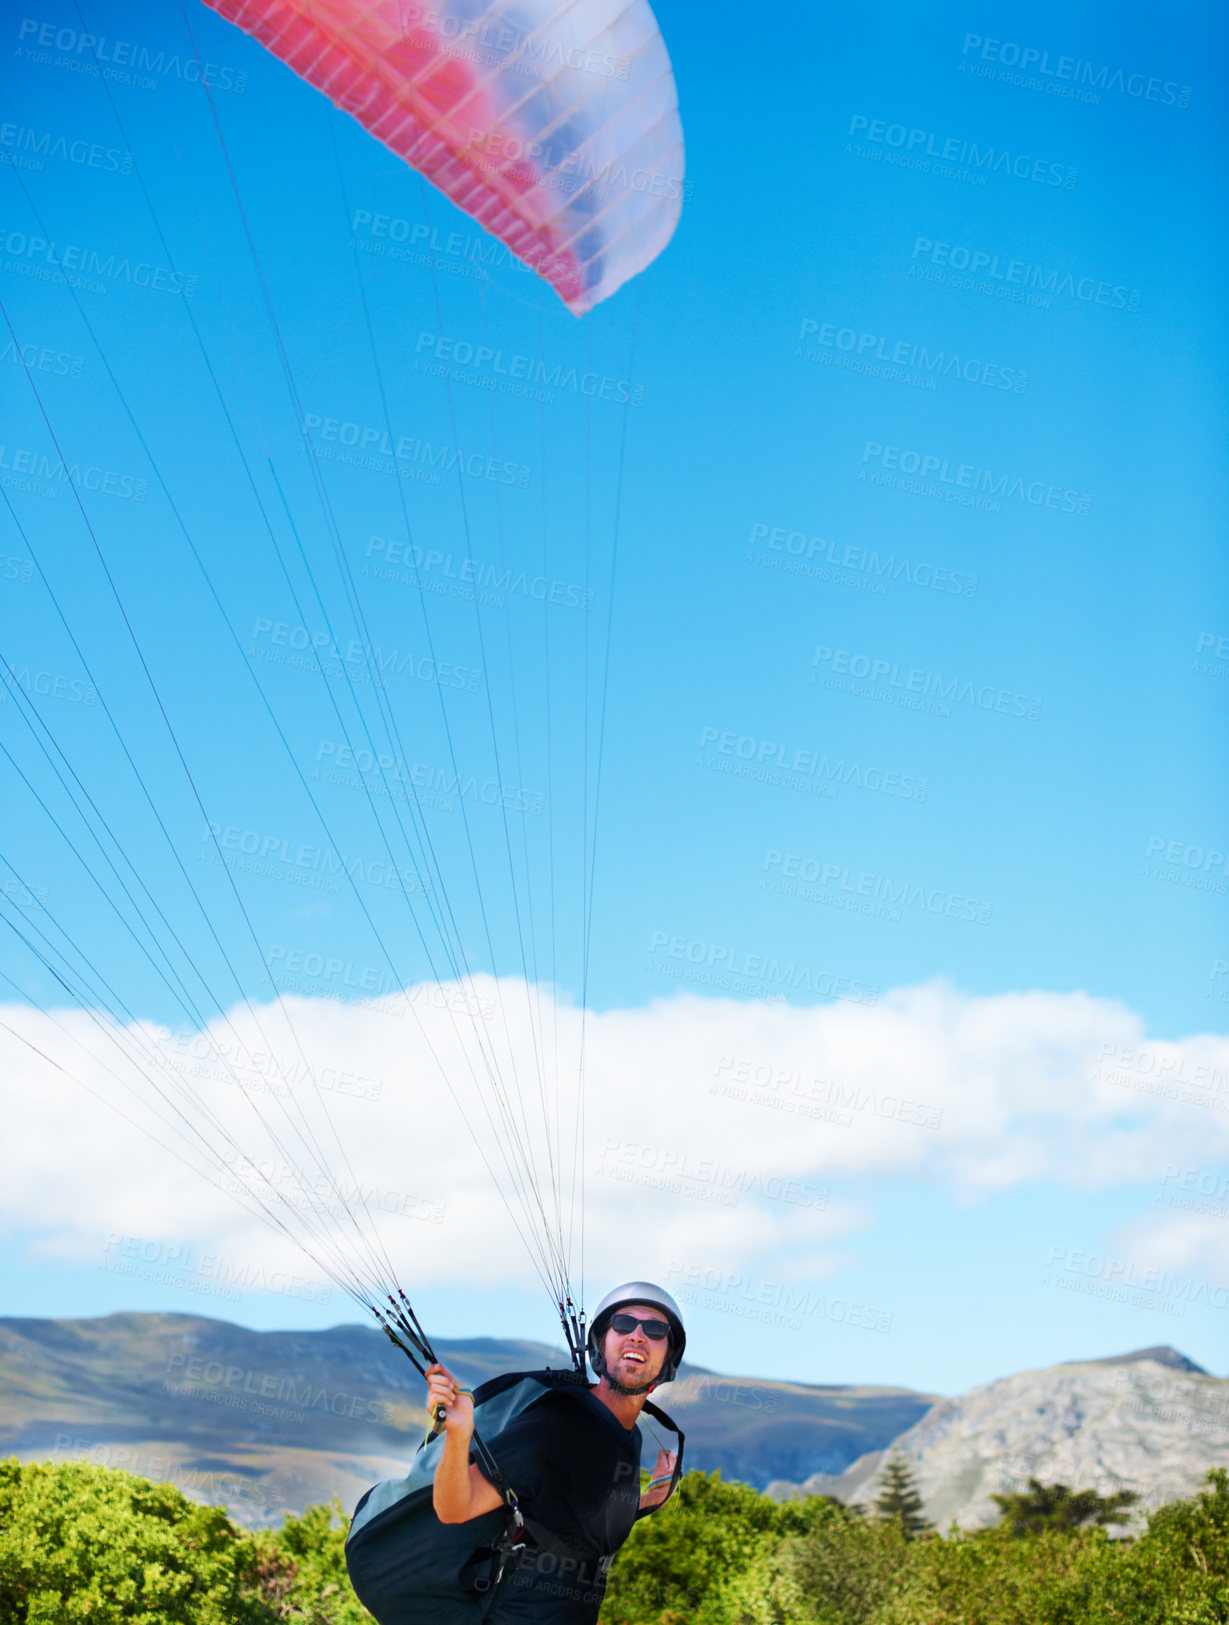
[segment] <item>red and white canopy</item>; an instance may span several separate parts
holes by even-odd
[[[581,316],[659,255],[673,233],[681,209],[684,156],[676,90],[667,51],[647,0],[318,0],[207,0],[222,16],[239,25],[439,188],[555,288],[569,309]]]

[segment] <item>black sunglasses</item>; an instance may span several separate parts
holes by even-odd
[[[610,1326],[619,1335],[628,1335],[640,1327],[648,1338],[655,1342],[667,1339],[670,1333],[669,1323],[663,1320],[650,1318],[642,1320],[633,1315],[625,1313],[616,1313],[611,1317]]]

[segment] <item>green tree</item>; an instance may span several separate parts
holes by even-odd
[[[1103,1530],[1049,1531],[1022,1542],[1001,1524],[987,1530],[963,1531],[953,1528],[945,1538],[912,1542],[896,1588],[887,1605],[873,1616],[874,1625],[1095,1625],[1109,1624],[1089,1609],[1089,1597],[1099,1566],[1115,1559]],[[1114,1625],[1135,1625],[1138,1616],[1130,1613],[1114,1620]],[[1149,1625],[1173,1625],[1162,1615],[1153,1617]]]
[[[978,1531],[951,1530],[945,1539],[910,1542],[889,1592],[858,1620],[857,1625],[1225,1625],[1229,1620],[1229,1472],[1217,1469],[1194,1500],[1169,1503],[1152,1514],[1140,1539],[1110,1539],[1104,1527],[1046,1528],[1027,1540],[1018,1539],[1006,1522]],[[829,1625],[821,1600],[811,1599],[812,1613],[778,1614],[774,1625],[810,1620]]]
[[[267,1597],[279,1592],[285,1620],[300,1625],[374,1625],[373,1618],[355,1596],[346,1568],[344,1547],[350,1520],[336,1496],[330,1503],[308,1507],[299,1518],[288,1514],[279,1530],[259,1532],[253,1537],[265,1566],[259,1574]]]
[[[1223,1468],[1211,1470],[1195,1498],[1167,1503],[1149,1515],[1146,1531],[1136,1540],[1112,1541],[1118,1560],[1102,1569],[1091,1598],[1090,1625],[1122,1621],[1135,1625],[1224,1625],[1229,1619],[1229,1471]]]
[[[902,1457],[894,1453],[888,1458],[878,1478],[879,1492],[873,1503],[877,1521],[897,1523],[906,1539],[913,1539],[931,1530],[932,1526],[923,1515],[923,1502],[908,1465]]]
[[[636,1625],[659,1620],[676,1625],[702,1618],[706,1625],[722,1625],[739,1617],[737,1585],[783,1535],[805,1529],[817,1500],[779,1503],[744,1484],[723,1482],[720,1473],[685,1473],[671,1502],[660,1513],[637,1522],[612,1567],[601,1615],[603,1625]]]
[[[787,1534],[759,1559],[739,1591],[741,1625],[863,1625],[878,1619],[897,1589],[913,1549],[930,1543],[909,1543],[898,1519],[880,1524],[833,1500],[815,1501],[806,1530]]]
[[[22,1464],[13,1458],[0,1461],[0,1621],[13,1625],[181,1625],[270,1625],[278,1617],[259,1589],[254,1545],[229,1521],[224,1510],[192,1503],[174,1486],[84,1462]]]
[[[1014,1534],[1022,1536],[1049,1530],[1069,1531],[1088,1525],[1103,1527],[1128,1522],[1129,1510],[1139,1499],[1137,1492],[1124,1490],[1103,1498],[1093,1489],[1074,1491],[1062,1483],[1044,1485],[1030,1476],[1026,1491],[994,1495],[990,1497],[1000,1508],[1003,1522]]]

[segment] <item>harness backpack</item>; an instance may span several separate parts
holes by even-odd
[[[347,1566],[357,1597],[381,1625],[481,1625],[520,1553],[530,1544],[572,1563],[575,1555],[547,1529],[522,1514],[514,1486],[508,1483],[498,1465],[498,1434],[552,1389],[589,1386],[576,1371],[545,1371],[506,1374],[486,1382],[474,1391],[475,1430],[472,1451],[487,1477],[504,1497],[504,1506],[462,1524],[442,1525],[432,1504],[434,1472],[444,1447],[443,1429],[432,1431],[417,1453],[406,1478],[381,1482],[366,1492],[357,1504],[346,1544]],[[671,1491],[681,1475],[684,1434],[664,1412],[648,1401],[643,1410],[677,1436],[678,1450]],[[495,1441],[494,1455],[481,1434]]]

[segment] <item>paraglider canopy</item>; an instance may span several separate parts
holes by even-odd
[[[206,0],[222,16],[239,25],[440,189],[549,283],[572,312],[581,316],[654,260],[673,235],[682,200],[683,144],[670,61],[647,0],[444,0],[432,6],[391,0]]]

